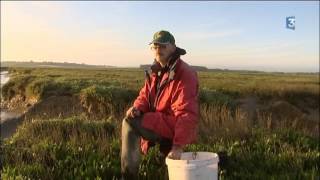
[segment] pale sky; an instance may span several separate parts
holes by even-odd
[[[109,65],[123,67],[137,67],[141,64],[150,64],[153,58],[148,44],[151,40],[154,32],[161,30],[169,30],[175,37],[177,46],[187,49],[187,54],[181,58],[187,63],[212,68],[242,69],[253,70],[294,72],[319,72],[319,1],[301,2],[290,1],[286,2],[269,1],[265,2],[229,2],[207,1],[149,2],[143,1],[139,2],[81,1],[43,1],[35,2],[1,1],[1,61],[47,61],[81,63],[100,65]],[[296,30],[286,29],[286,20],[287,16],[296,16]]]

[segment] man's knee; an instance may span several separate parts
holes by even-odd
[[[122,133],[124,133],[131,130],[131,128],[126,119],[125,117],[122,121],[122,128],[121,126],[122,130]]]
[[[156,133],[152,130],[148,129],[142,127],[142,116],[134,118],[124,118],[123,121],[123,125],[122,123],[123,128],[121,128],[127,132],[132,131],[133,131],[140,136],[144,137],[143,138],[153,142],[158,142],[158,144],[161,140],[162,139],[161,136]]]
[[[126,117],[123,119],[122,126],[126,126],[125,127],[129,126],[130,129],[134,130],[134,129],[136,130],[140,128],[141,128],[141,124],[142,116],[141,117],[129,118],[131,117]]]
[[[129,126],[126,116],[122,121],[122,127],[126,127]]]

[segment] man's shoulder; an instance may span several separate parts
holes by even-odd
[[[177,74],[179,74],[180,78],[189,78],[190,80],[193,79],[197,79],[197,74],[195,70],[187,63],[181,59],[180,58],[179,66],[177,68]]]

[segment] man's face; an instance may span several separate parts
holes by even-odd
[[[151,45],[151,49],[157,62],[158,62],[162,65],[165,65],[168,61],[170,56],[175,50],[175,46],[169,43],[170,44],[156,44],[156,43]]]

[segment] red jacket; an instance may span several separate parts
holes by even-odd
[[[199,112],[198,95],[198,80],[196,72],[186,63],[177,57],[174,73],[171,73],[172,80],[170,81],[169,72],[164,73],[161,79],[160,84],[168,80],[168,82],[159,93],[158,100],[156,100],[156,84],[157,72],[152,72],[148,79],[146,81],[144,86],[140,91],[139,95],[134,102],[134,107],[143,112],[144,114],[142,122],[142,127],[152,130],[161,136],[167,138],[172,139],[174,145],[182,145],[182,146],[195,142],[197,137],[197,128]],[[142,152],[146,154],[149,147],[147,140],[141,139],[141,146]],[[153,107],[152,104],[156,104]]]

